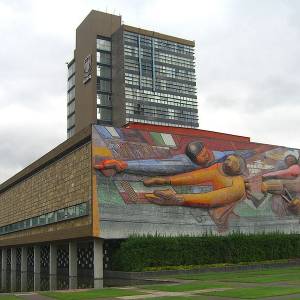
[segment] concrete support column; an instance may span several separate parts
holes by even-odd
[[[94,242],[94,288],[103,288],[103,240],[101,239],[95,239]]]
[[[34,290],[36,291],[40,290],[40,264],[41,262],[40,257],[41,259],[40,250],[40,246],[34,246]]]
[[[69,289],[76,289],[77,287],[77,243],[74,241],[70,241],[69,244]]]
[[[50,286],[50,290],[56,290],[57,288],[57,247],[55,244],[51,243],[50,245],[49,262],[49,274]]]
[[[22,247],[21,250],[21,291],[27,291],[27,264],[28,248],[26,247]]]
[[[2,259],[1,281],[1,287],[4,291],[7,287],[6,288],[7,278],[7,250],[6,248],[2,248],[2,254],[1,261]]]
[[[11,277],[11,290],[12,292],[16,290],[16,258],[17,260],[16,255],[17,249],[15,248],[11,248],[11,275],[10,273]]]

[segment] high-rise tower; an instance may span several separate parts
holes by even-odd
[[[79,26],[76,31],[76,48],[74,52],[74,58],[68,65],[68,138],[90,124],[104,124],[120,127],[131,122],[135,122],[183,127],[198,127],[198,118],[196,88],[194,48],[194,41],[187,40],[122,24],[121,17],[93,10],[89,14]]]

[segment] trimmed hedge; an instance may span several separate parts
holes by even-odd
[[[113,270],[126,271],[142,271],[148,268],[154,267],[196,265],[201,265],[227,263],[255,262],[271,260],[275,260],[296,258],[300,258],[300,234],[293,234],[272,233],[268,234],[232,234],[225,236],[219,236],[209,235],[198,237],[184,236],[174,237],[152,236],[133,236],[121,242],[120,248],[115,251],[112,256],[112,266]]]

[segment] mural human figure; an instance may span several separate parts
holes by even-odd
[[[219,162],[223,162],[227,156],[234,153],[234,151],[213,151],[209,149],[200,141],[194,141],[186,145],[185,154],[179,154],[166,159],[156,159],[130,160],[126,161],[113,159],[106,159],[95,165],[95,169],[101,170],[104,175],[109,176],[116,173],[124,172],[137,175],[156,176],[172,175],[192,171],[201,168],[205,168]],[[237,150],[245,156],[249,156],[253,153],[250,151]]]
[[[300,169],[299,160],[295,156],[290,154],[285,157],[284,161],[286,165],[286,168],[281,170],[265,173],[262,177],[263,181],[261,185],[261,191],[264,193],[268,193],[272,194],[275,202],[280,198],[280,202],[284,201],[283,204],[291,213],[296,215],[300,215],[300,198],[299,200],[300,192]]]
[[[177,194],[174,190],[169,189],[165,190],[156,190],[152,193],[146,194],[145,197],[154,203],[161,205],[177,205],[208,208],[215,208],[225,206],[236,202],[246,197],[246,187],[242,172],[247,168],[244,161],[239,155],[229,155],[223,163],[216,163],[206,168],[193,171],[172,176],[160,177],[156,177],[144,180],[144,185],[146,186],[169,185],[174,186],[206,184],[210,184],[212,187],[212,191],[204,193]]]

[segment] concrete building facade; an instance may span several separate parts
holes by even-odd
[[[198,119],[196,87],[194,48],[195,42],[122,24],[121,16],[114,15],[92,10],[76,30],[76,48],[74,52],[74,57],[68,65],[68,137],[81,130],[91,124],[101,124],[119,127],[131,122],[136,122],[161,125],[171,125],[181,127],[198,127]]]
[[[299,149],[250,142],[250,138],[194,129],[137,124],[132,123],[125,128],[95,125],[87,127],[5,182],[0,185],[0,281],[2,290],[55,289],[83,287],[101,287],[103,283],[103,271],[109,264],[106,244],[115,239],[123,239],[133,234],[189,235],[222,234],[236,232],[253,233],[278,231],[287,233],[300,232],[299,221],[300,171],[299,162]]]

